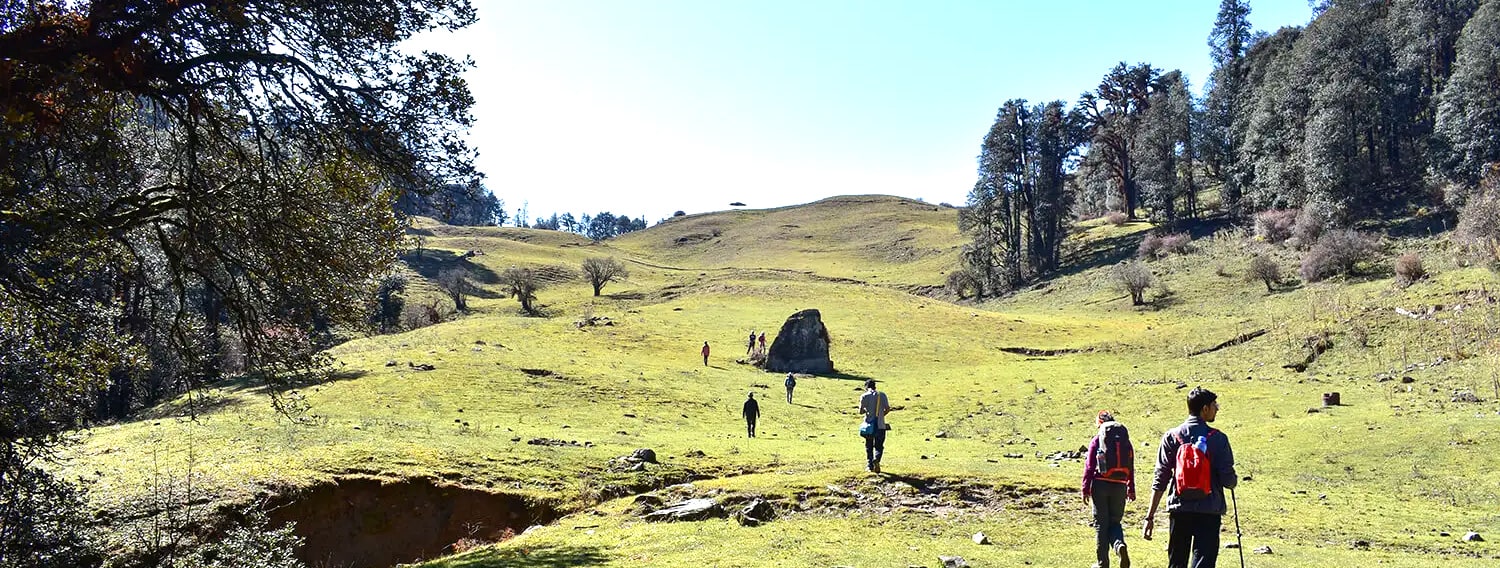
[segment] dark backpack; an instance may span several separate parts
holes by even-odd
[[[794,378],[789,375],[784,382],[785,387],[792,388],[796,386],[796,382]]]
[[[1189,432],[1185,430],[1173,433],[1178,445],[1175,457],[1174,480],[1177,495],[1184,500],[1196,500],[1208,497],[1212,492],[1212,472],[1208,447],[1208,438],[1215,434],[1217,430],[1209,429],[1205,435],[1189,439],[1185,436]]]
[[[1100,425],[1098,436],[1098,445],[1095,457],[1095,478],[1099,480],[1127,484],[1134,478],[1134,451],[1127,428],[1119,422],[1111,421]]]

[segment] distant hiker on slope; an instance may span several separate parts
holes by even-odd
[[[1233,453],[1227,436],[1208,425],[1215,420],[1219,407],[1215,393],[1199,387],[1188,393],[1187,401],[1190,415],[1182,425],[1166,432],[1160,443],[1153,485],[1153,495],[1143,530],[1143,538],[1151,540],[1159,502],[1164,493],[1168,494],[1169,533],[1168,554],[1168,568],[1214,568],[1219,550],[1222,518],[1227,509],[1225,491],[1237,485]]]
[[[766,337],[764,332],[760,332],[758,339],[759,348],[759,352],[763,358],[766,354]]]
[[[794,377],[793,373],[788,373],[784,381],[784,385],[786,389],[786,397],[789,404],[793,402],[793,391],[796,385],[796,381]]]
[[[1091,503],[1096,529],[1096,544],[1097,562],[1094,568],[1109,568],[1111,547],[1120,557],[1120,568],[1130,568],[1130,561],[1121,524],[1127,499],[1131,501],[1135,500],[1134,453],[1127,429],[1107,411],[1100,411],[1096,417],[1098,432],[1088,446],[1082,480],[1081,492],[1085,501]]]
[[[749,356],[753,353],[756,341],[757,335],[753,329],[749,334],[749,338],[747,344],[747,356]]]
[[[755,438],[756,423],[760,413],[757,401],[754,398],[754,393],[750,391],[747,395],[747,399],[743,405],[742,414],[747,423],[748,437]]]
[[[701,352],[705,366],[708,366],[708,361],[710,353],[710,349],[709,345],[707,341],[705,341],[702,347]]]
[[[867,459],[867,470],[876,473],[880,473],[880,462],[883,456],[884,444],[889,427],[884,418],[891,408],[886,394],[877,390],[875,380],[871,379],[865,382],[866,390],[859,400],[859,411],[864,416],[859,433],[864,437]]]

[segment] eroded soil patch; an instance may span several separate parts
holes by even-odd
[[[273,526],[295,521],[295,533],[306,541],[298,555],[307,565],[361,568],[383,568],[452,553],[460,540],[495,542],[521,532],[531,525],[550,523],[560,515],[548,504],[530,502],[525,497],[438,483],[429,479],[388,480],[365,477],[346,477],[272,498],[269,509]]]

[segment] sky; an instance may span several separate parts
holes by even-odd
[[[622,214],[654,223],[679,211],[694,213],[728,209],[733,201],[761,209],[803,203],[837,195],[886,194],[961,205],[974,182],[979,144],[1001,104],[1010,99],[1075,101],[1118,62],[1145,62],[1164,70],[1181,69],[1197,90],[1211,69],[1206,41],[1219,5],[1213,0],[1023,2],[1019,1],[667,0],[475,0],[480,22],[459,32],[433,32],[413,39],[410,47],[472,58],[476,66],[465,74],[474,95],[476,124],[468,134],[487,188],[501,198],[512,215],[524,205],[532,219],[557,212]],[[1260,31],[1305,24],[1312,14],[1305,0],[1251,0],[1251,24]]]

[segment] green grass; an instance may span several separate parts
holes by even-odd
[[[980,305],[956,304],[907,292],[940,282],[961,243],[951,210],[893,198],[836,198],[803,207],[690,216],[603,244],[545,231],[422,226],[434,251],[484,250],[470,262],[495,273],[513,264],[573,268],[587,256],[615,256],[630,262],[632,275],[595,298],[582,280],[559,278],[538,296],[550,318],[522,317],[513,299],[473,299],[474,314],[413,332],[354,340],[333,349],[343,378],[296,391],[309,405],[297,423],[275,414],[259,385],[228,384],[199,398],[209,406],[192,418],[173,417],[186,403],[157,409],[163,417],[89,430],[68,472],[94,479],[102,505],[140,490],[155,472],[194,469],[222,499],[244,498],[259,487],[305,485],[343,475],[432,478],[552,501],[575,514],[529,534],[431,564],[452,567],[601,565],[716,566],[935,565],[938,554],[960,554],[977,565],[1081,566],[1092,562],[1092,534],[1076,490],[1080,462],[1044,458],[1087,443],[1095,410],[1108,407],[1130,426],[1143,453],[1153,453],[1160,433],[1185,415],[1179,383],[1208,386],[1222,396],[1219,426],[1231,437],[1245,482],[1238,494],[1247,547],[1271,545],[1276,554],[1247,556],[1256,567],[1355,564],[1474,566],[1492,563],[1500,546],[1456,541],[1470,529],[1500,541],[1500,457],[1489,451],[1500,439],[1500,416],[1491,385],[1499,369],[1497,307],[1475,291],[1496,289],[1496,274],[1450,262],[1439,239],[1400,241],[1393,248],[1421,250],[1436,277],[1403,290],[1381,275],[1323,284],[1285,286],[1273,294],[1239,276],[1253,253],[1270,250],[1293,273],[1297,254],[1242,238],[1199,239],[1197,252],[1150,263],[1167,289],[1149,293],[1154,305],[1136,308],[1109,283],[1107,262],[1128,254],[1149,225],[1085,225],[1070,244],[1070,259],[1096,263],[1009,298]],[[786,316],[801,308],[820,308],[831,333],[838,377],[800,379],[795,406],[781,400],[780,378],[737,363],[748,329],[776,331]],[[599,501],[601,496],[700,478],[687,493],[772,497],[784,514],[766,527],[745,528],[728,521],[647,525],[627,513],[631,498]],[[862,377],[879,379],[895,404],[884,477],[865,475],[854,404]],[[611,473],[606,462],[642,446],[656,449],[665,464],[644,473]],[[1281,366],[1303,357],[1305,337],[1327,333],[1335,345],[1302,374]],[[738,411],[747,390],[764,399],[759,439],[746,440]],[[1192,357],[1188,354],[1257,329],[1267,334],[1242,345]],[[1137,561],[1160,565],[1159,545],[1131,537]],[[1081,350],[1051,358],[1002,352],[1003,347]],[[614,326],[577,329],[572,322],[585,313],[610,317]],[[1346,406],[1309,413],[1327,391],[1341,391]],[[1394,311],[1440,305],[1436,319],[1415,320]],[[966,505],[955,488],[1002,488]],[[588,442],[588,447],[527,445],[533,437]],[[1474,389],[1485,403],[1450,403],[1454,389]],[[1126,522],[1138,527],[1145,502],[1131,505]],[[697,356],[705,339],[715,350],[708,368]],[[985,531],[996,544],[975,546],[968,536]],[[434,364],[434,372],[411,371],[407,362]]]

